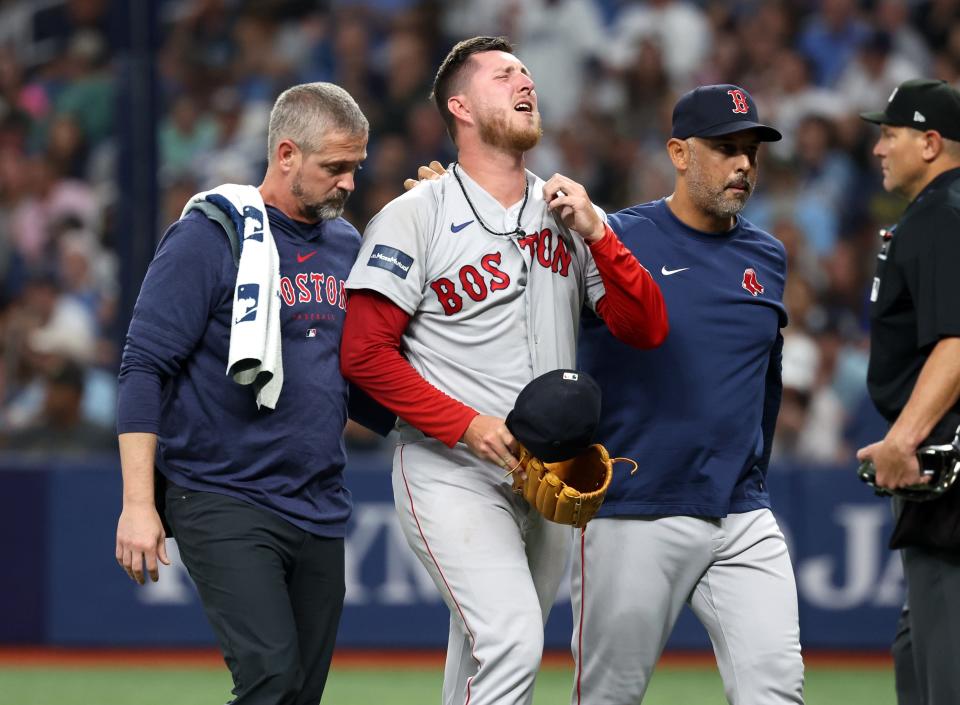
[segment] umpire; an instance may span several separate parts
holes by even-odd
[[[917,79],[904,82],[893,92],[883,112],[863,113],[861,117],[882,127],[873,153],[881,159],[884,190],[903,194],[910,202],[895,228],[884,232],[871,293],[871,352],[868,376],[869,392],[876,407],[892,424],[884,439],[857,451],[858,460],[871,459],[875,463],[877,485],[891,490],[921,482],[916,451],[921,444],[950,442],[960,414],[960,148],[960,93],[942,81]],[[897,507],[898,517],[890,548],[902,548],[909,600],[894,647],[899,705],[944,705],[960,703],[960,671],[957,667],[957,646],[960,642],[960,614],[955,601],[960,592],[960,491],[955,487],[940,498],[926,503],[904,502]]]

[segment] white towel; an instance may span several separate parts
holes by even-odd
[[[228,359],[226,372],[238,383],[255,387],[257,406],[275,409],[283,383],[283,371],[281,349],[279,274],[279,257],[269,224],[265,206],[257,187],[244,185],[226,184],[209,191],[198,193],[189,200],[181,216],[196,208],[226,228],[233,227],[234,233],[228,233],[232,243],[239,242],[239,260],[234,298]],[[211,203],[218,211],[212,212]]]

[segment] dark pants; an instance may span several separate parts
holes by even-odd
[[[899,705],[957,705],[960,701],[960,601],[960,556],[941,551],[918,548],[905,548],[903,552],[904,569],[907,582],[909,607],[902,615],[893,649],[898,699]]]
[[[166,492],[166,515],[174,533],[182,559],[198,589],[207,617],[218,639],[234,681],[234,705],[317,705],[320,701],[330,665],[345,592],[343,538],[322,538],[301,530],[275,514],[242,501],[214,493],[192,491],[171,485]]]

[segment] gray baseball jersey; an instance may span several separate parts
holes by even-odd
[[[527,171],[528,201],[521,217],[522,237],[492,235],[481,226],[450,169],[441,178],[424,183],[389,203],[367,226],[360,252],[347,282],[347,289],[371,289],[387,297],[413,317],[401,341],[406,358],[427,381],[485,415],[505,417],[521,388],[534,377],[553,369],[574,367],[580,311],[585,300],[592,308],[605,292],[587,244],[549,213],[541,191],[545,181]],[[484,224],[499,233],[516,229],[521,202],[505,209],[462,170],[458,169],[463,185]]]

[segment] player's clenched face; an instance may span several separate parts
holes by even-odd
[[[483,142],[492,146],[513,151],[525,152],[537,144],[542,134],[541,122],[534,83],[526,67],[514,55],[504,52],[492,51],[475,54],[470,60],[474,65],[464,96]]]
[[[911,199],[920,191],[919,185],[923,183],[926,165],[922,155],[926,144],[926,133],[911,128],[882,125],[880,136],[873,150],[873,154],[881,159],[881,165],[884,189],[891,192],[897,192]]]
[[[333,219],[342,215],[346,201],[355,188],[354,175],[366,156],[367,134],[356,135],[340,132],[327,135],[318,150],[309,154],[301,153],[301,162],[292,179],[290,190],[296,200],[300,218],[307,222]]]
[[[713,138],[692,138],[687,141],[690,150],[685,178],[688,190],[693,201],[701,210],[719,218],[730,218],[742,210],[755,186],[757,178],[757,158],[760,140],[751,130]]]

